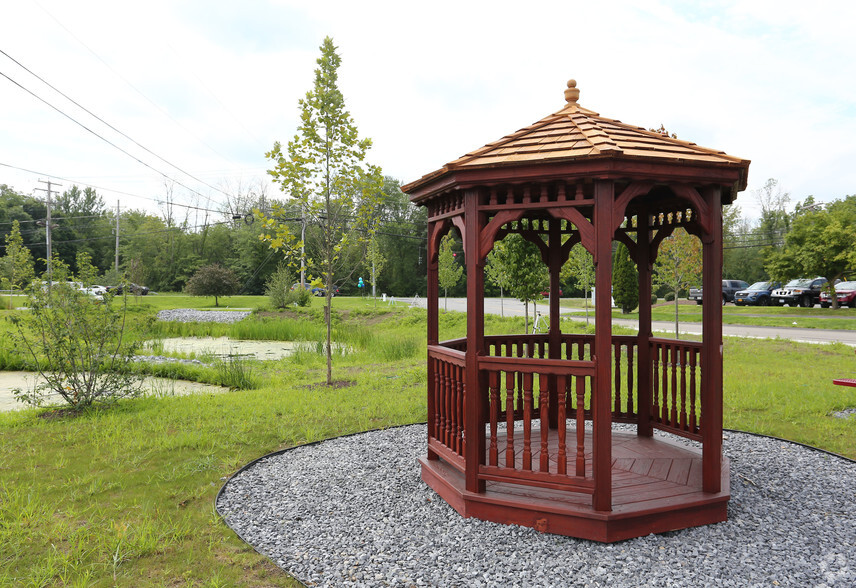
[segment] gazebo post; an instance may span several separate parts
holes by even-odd
[[[703,288],[708,294],[703,305],[703,344],[701,352],[701,375],[702,455],[703,488],[705,492],[716,493],[721,491],[722,437],[723,417],[722,383],[723,383],[721,278],[722,274],[722,252],[721,187],[710,186],[702,190],[702,196],[709,207],[711,216],[710,229],[703,242]]]
[[[487,390],[486,380],[479,371],[479,357],[483,355],[484,341],[484,260],[480,258],[480,235],[482,224],[478,207],[478,190],[469,190],[464,193],[464,219],[465,229],[463,237],[467,282],[467,343],[465,365],[465,458],[466,466],[465,479],[466,491],[480,493],[485,491],[485,482],[479,478],[480,466],[484,464],[485,454],[485,436],[483,411],[485,403],[481,393]]]
[[[596,268],[595,331],[595,376],[592,391],[593,447],[593,467],[594,483],[593,506],[594,510],[607,511],[612,510],[612,446],[611,423],[612,355],[612,311],[611,306],[612,260],[614,185],[612,181],[595,181],[595,204],[594,219]]]
[[[563,261],[562,257],[561,228],[559,219],[550,219],[549,224],[549,234],[548,241],[550,282],[549,289],[549,315],[550,319],[549,330],[549,348],[548,355],[550,359],[561,359],[562,350],[561,345],[560,316],[560,272]],[[549,378],[549,399],[548,403],[549,417],[549,426],[555,429],[558,425],[558,404],[559,400],[558,379],[552,374]]]
[[[639,312],[637,346],[637,435],[649,437],[653,434],[651,418],[652,390],[650,348],[652,312],[650,301],[652,290],[652,263],[650,247],[651,240],[650,221],[650,214],[646,206],[637,216],[637,238],[636,257],[639,285]]]
[[[436,246],[436,240],[431,238],[438,227],[437,223],[429,221],[427,230],[428,238],[426,257],[427,257],[427,290],[426,299],[427,321],[427,345],[435,345],[439,344],[439,326],[438,322],[439,310],[438,256]],[[429,390],[427,398],[428,432],[429,439],[437,434],[433,429],[436,410],[434,404],[436,395],[434,389],[436,385],[434,363],[429,355],[427,365],[427,381]],[[428,447],[427,454],[428,460],[438,460],[438,455]]]

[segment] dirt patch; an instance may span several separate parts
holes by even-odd
[[[338,389],[350,387],[355,385],[357,381],[349,380],[334,380],[329,386],[325,383],[321,383],[313,384],[305,386],[305,388],[310,389],[331,388]]]

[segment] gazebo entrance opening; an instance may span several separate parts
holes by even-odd
[[[651,270],[660,243],[680,226],[703,241],[704,290],[720,292],[722,259],[721,210],[745,184],[749,162],[604,117],[577,105],[578,92],[572,79],[565,93],[566,107],[534,124],[469,154],[403,188],[415,203],[428,207],[428,448],[421,462],[423,479],[462,515],[606,542],[725,520],[729,495],[728,462],[722,458],[722,394],[721,305],[704,304],[702,342],[654,338],[651,331]],[[559,296],[551,296],[549,333],[484,336],[484,262],[496,241],[513,232],[537,245],[550,274],[550,292],[559,292],[559,272],[573,246],[579,242],[591,253],[596,267],[595,335],[561,333]],[[440,239],[451,230],[461,233],[467,272],[467,337],[439,342],[437,260]],[[610,302],[613,240],[626,244],[639,272],[639,333],[635,336],[612,335]],[[701,449],[653,436],[656,429],[696,441]],[[614,430],[613,423],[629,423],[627,430]]]

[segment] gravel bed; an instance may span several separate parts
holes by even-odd
[[[219,496],[216,507],[230,527],[273,562],[308,585],[335,586],[710,586],[856,586],[856,463],[795,444],[728,431],[723,450],[731,460],[731,497],[728,522],[638,538],[610,545],[540,533],[528,528],[462,518],[421,481],[417,458],[425,451],[425,424],[334,439],[264,458],[229,480]]]
[[[220,311],[216,310],[210,311],[208,310],[180,309],[158,311],[157,319],[163,321],[186,322],[209,322],[232,323],[242,320],[252,313],[249,311],[228,311],[224,310]]]

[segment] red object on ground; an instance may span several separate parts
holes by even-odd
[[[852,378],[842,378],[838,379],[834,379],[832,384],[843,386],[847,386],[856,387],[856,379]]]

